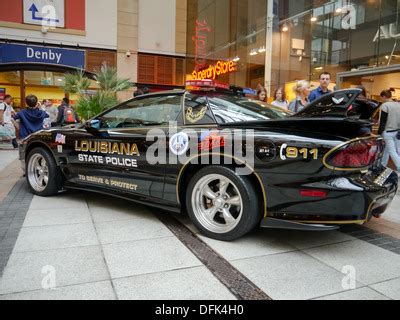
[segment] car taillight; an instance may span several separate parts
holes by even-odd
[[[326,191],[316,190],[310,189],[312,190],[300,190],[300,195],[303,197],[310,197],[321,198],[325,198],[327,197],[327,193]]]
[[[362,140],[362,139],[350,143],[345,145],[338,149],[328,154],[325,160],[326,166],[337,169],[360,169],[368,167],[372,165],[376,162],[380,155],[382,151],[382,146],[381,142],[377,140],[366,139]]]

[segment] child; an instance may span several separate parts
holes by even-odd
[[[38,108],[38,99],[35,95],[30,95],[26,97],[27,110],[26,108],[13,117],[16,120],[20,119],[20,139],[24,139],[30,135],[30,134],[34,133],[43,129],[43,123],[44,119],[50,117],[47,113],[43,111]]]

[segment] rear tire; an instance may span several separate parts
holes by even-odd
[[[189,216],[197,228],[206,236],[215,239],[225,241],[231,241],[239,238],[250,232],[259,224],[262,215],[261,210],[261,202],[256,190],[248,176],[238,176],[232,169],[224,167],[211,166],[202,169],[193,176],[188,185],[186,196],[186,205]]]
[[[62,187],[63,176],[61,170],[57,165],[52,154],[48,150],[41,148],[35,148],[28,155],[26,163],[26,179],[29,187],[32,193],[39,196],[46,197],[56,195]]]

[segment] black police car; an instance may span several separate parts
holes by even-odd
[[[176,212],[187,211],[192,221],[206,236],[227,241],[239,238],[258,226],[264,227],[309,230],[330,230],[344,224],[361,224],[384,213],[396,194],[398,185],[397,174],[382,166],[381,161],[384,145],[381,137],[370,134],[371,124],[370,119],[374,106],[356,97],[361,93],[356,89],[337,91],[323,97],[298,114],[292,115],[285,111],[250,99],[219,90],[175,91],[145,95],[125,102],[105,112],[76,128],[57,128],[32,134],[20,145],[20,158],[26,171],[26,180],[35,195],[47,197],[66,189],[86,190],[132,200],[143,204]]]

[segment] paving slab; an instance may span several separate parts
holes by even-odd
[[[119,299],[124,300],[236,300],[229,290],[216,279],[206,267],[197,267],[186,269],[138,276],[127,278],[112,280]]]
[[[73,247],[94,246],[99,244],[95,230],[92,223],[88,224],[64,225],[56,226],[30,227],[21,229],[19,236],[15,245],[14,252],[21,252],[38,251],[69,248]]]
[[[105,245],[103,246],[105,258],[111,274],[111,278],[120,278],[133,276],[143,274],[153,273],[202,265],[200,261],[175,237],[162,238]]]
[[[81,210],[73,209],[48,209],[46,210],[32,210],[28,211],[26,218],[24,222],[24,227],[35,227],[44,226],[63,225],[74,224],[91,223],[92,221],[89,210],[87,209],[79,209]]]
[[[228,261],[236,260],[254,257],[274,254],[292,251],[297,251],[295,247],[289,245],[276,236],[276,231],[269,232],[270,230],[261,229],[233,242],[225,242],[212,239],[199,235],[199,238],[211,247]]]
[[[55,283],[56,287],[104,281],[110,279],[100,247],[97,246],[93,247],[87,247],[63,249],[23,253],[14,253],[11,255],[2,277],[0,279],[0,294],[19,293],[23,292],[43,289],[42,282],[48,280],[49,276],[54,274],[48,272],[49,268],[55,271]]]
[[[306,253],[341,272],[344,266],[352,266],[355,268],[357,281],[367,285],[376,283],[395,278],[400,277],[400,256],[396,254],[360,240],[353,241],[305,250]]]
[[[112,286],[111,281],[104,281],[102,282],[89,283],[85,284],[58,288],[53,289],[32,291],[21,293],[16,294],[0,295],[0,300],[62,300],[116,300],[116,296]]]
[[[147,207],[124,200],[108,197],[103,197],[102,199],[98,199],[94,198],[95,195],[87,195],[86,197],[89,209],[92,215],[94,222],[105,222],[120,221],[134,219],[138,217],[146,216],[151,215],[151,211]]]
[[[369,300],[390,300],[389,298],[384,295],[381,294],[370,288],[366,287],[362,288],[361,288],[344,292],[332,295],[331,295],[316,299],[317,300],[364,300],[362,301]]]
[[[312,232],[304,231],[286,230],[282,230],[278,236],[283,239],[291,245],[298,249],[304,249],[323,246],[325,245],[345,242],[355,240],[355,238],[346,234],[336,231]]]
[[[383,218],[386,220],[400,224],[400,209],[399,211],[400,205],[400,197],[398,194],[394,199],[393,201],[386,212],[384,213]]]
[[[87,205],[83,195],[79,194],[75,192],[66,192],[60,194],[56,196],[43,198],[43,197],[34,196],[31,203],[29,210],[36,210],[57,209],[61,209],[59,208],[68,209],[83,210],[87,210]]]
[[[173,236],[172,232],[156,218],[150,214],[148,214],[144,217],[136,217],[129,220],[96,223],[95,225],[99,239],[102,244],[110,244],[115,243],[149,239],[170,237]]]
[[[396,300],[400,300],[400,278],[399,278],[391,280],[372,285],[370,287],[384,295],[392,299]]]
[[[0,172],[2,171],[13,162],[16,161],[18,161],[19,155],[18,150],[7,150],[4,148],[5,146],[0,144]]]
[[[313,258],[301,252],[286,253],[233,261],[232,264],[256,285],[265,292],[273,299],[282,300],[302,300],[311,299],[343,291],[342,282],[345,275]]]
[[[192,233],[197,235],[200,234],[200,230],[194,225],[188,216],[184,214],[172,213],[171,213],[174,217],[188,228]]]

